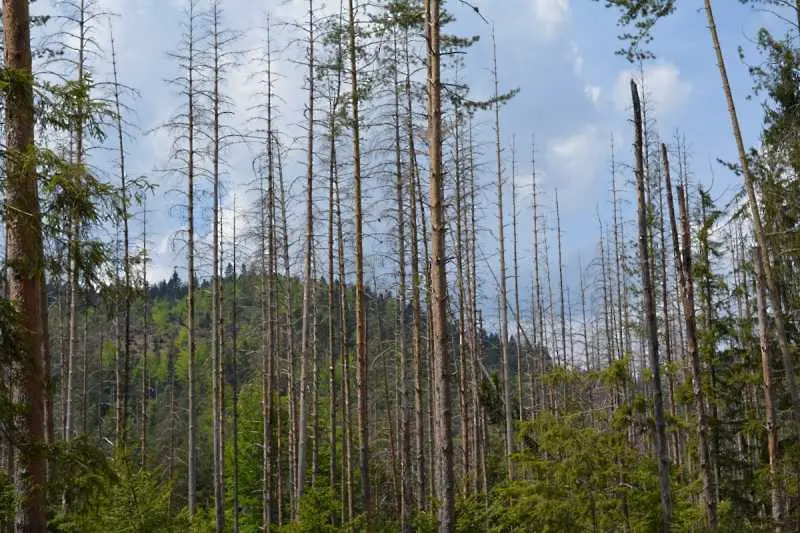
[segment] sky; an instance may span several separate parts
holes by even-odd
[[[542,193],[541,204],[548,227],[553,227],[552,200],[558,189],[568,285],[577,287],[578,264],[586,265],[595,254],[599,235],[598,218],[610,222],[610,146],[613,135],[618,160],[626,164],[631,154],[629,81],[640,69],[614,53],[619,47],[617,13],[594,0],[471,0],[485,18],[495,26],[501,91],[519,87],[520,92],[501,112],[506,180],[510,169],[510,144],[514,138],[517,147],[519,239],[522,279],[530,279],[531,219],[530,196],[531,174],[529,142],[535,138],[538,184]],[[179,50],[185,10],[185,0],[97,0],[102,11],[116,14],[98,25],[96,39],[105,46],[113,26],[122,83],[137,89],[138,97],[126,101],[133,111],[126,119],[133,124],[126,142],[130,175],[145,175],[159,187],[147,204],[151,280],[163,279],[185,267],[184,249],[174,236],[182,226],[181,213],[170,206],[180,202],[180,179],[157,171],[169,165],[169,137],[159,128],[181,104],[175,88],[165,81],[175,77],[175,61],[167,53]],[[646,95],[659,135],[670,141],[678,131],[688,140],[695,179],[712,186],[719,197],[729,196],[740,183],[716,159],[735,160],[735,147],[701,3],[682,0],[676,13],[660,23],[651,46],[656,58],[643,65]],[[745,98],[752,93],[746,65],[739,58],[737,47],[743,45],[747,60],[758,61],[751,44],[760,26],[776,26],[776,17],[729,0],[717,0],[714,7],[747,145],[757,143],[761,118],[758,101]],[[266,16],[279,21],[302,20],[307,4],[305,0],[224,0],[224,23],[241,33],[240,50],[254,50],[263,44]],[[273,35],[279,50],[275,66],[281,77],[275,86],[280,102],[280,126],[287,138],[299,138],[304,103],[303,72],[293,59],[301,52],[290,44],[296,35],[284,28]],[[490,26],[462,3],[452,0],[447,5],[458,19],[450,31],[482,37],[465,58],[463,74],[476,98],[492,95]],[[234,195],[240,206],[248,201],[252,148],[238,147],[227,155],[226,230],[229,234]],[[245,61],[229,75],[224,88],[237,108],[237,119],[242,127],[259,90],[251,75],[259,69],[255,62]],[[496,269],[495,200],[487,196],[482,205],[487,220],[481,240],[486,272]],[[94,67],[98,77],[109,76],[110,65],[98,59]],[[299,200],[289,207],[298,222],[304,213]],[[321,10],[338,10],[338,1],[328,0]],[[45,2],[35,2],[34,11],[48,9]],[[630,202],[633,193],[629,186],[621,195]],[[631,170],[623,168],[621,178],[628,182]],[[506,217],[510,218],[510,199],[506,197]],[[489,128],[491,115],[479,119]],[[296,195],[301,186],[290,179]],[[482,180],[493,180],[490,169]],[[510,196],[510,184],[507,180],[505,194]]]

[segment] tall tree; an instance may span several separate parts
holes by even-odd
[[[306,206],[302,305],[301,328],[301,348],[297,440],[297,462],[296,500],[299,501],[304,492],[306,464],[307,400],[308,391],[307,376],[307,368],[314,351],[312,344],[312,287],[315,283],[312,272],[314,232],[314,214],[313,191],[314,176],[315,74],[314,70],[315,48],[314,1],[308,0],[308,46],[307,69],[308,98],[305,112],[307,119],[306,188]]]
[[[5,90],[5,130],[6,134],[5,159],[6,181],[5,187],[6,251],[8,263],[8,298],[17,305],[21,320],[20,351],[24,357],[21,363],[22,379],[21,398],[27,405],[23,419],[23,438],[20,442],[16,484],[21,498],[16,527],[18,531],[41,533],[46,532],[47,522],[45,485],[46,481],[45,428],[44,420],[45,402],[45,387],[43,346],[47,341],[44,334],[44,320],[48,318],[42,302],[44,260],[36,168],[36,148],[34,142],[34,115],[33,82],[29,4],[28,0],[3,0],[2,7],[4,47],[4,63],[9,75],[9,83]]]
[[[513,417],[511,403],[511,388],[510,367],[508,351],[508,308],[507,285],[505,257],[505,236],[503,202],[503,181],[501,151],[500,110],[501,101],[499,93],[499,83],[497,67],[497,54],[495,36],[492,31],[494,98],[493,106],[494,114],[496,179],[498,219],[498,248],[500,297],[500,344],[503,381],[503,394],[505,426],[506,475],[509,480],[513,479],[513,463],[511,457],[514,451],[513,432]]]
[[[670,531],[672,515],[672,501],[669,482],[669,468],[670,464],[666,438],[666,422],[663,410],[663,400],[660,373],[659,344],[653,283],[651,277],[650,252],[650,242],[648,234],[648,213],[645,192],[643,133],[641,107],[637,86],[632,79],[630,84],[634,118],[634,153],[637,190],[638,222],[639,232],[638,236],[645,319],[646,334],[648,341],[648,350],[653,383],[653,400],[654,408],[656,456],[659,472],[659,486],[662,510],[661,528],[665,532]]]
[[[356,320],[356,357],[357,361],[356,382],[357,391],[359,438],[359,462],[362,498],[362,504],[369,524],[371,511],[371,491],[369,471],[369,457],[368,388],[367,380],[368,374],[366,316],[366,308],[363,265],[364,261],[363,236],[361,136],[359,112],[360,106],[360,97],[357,64],[358,50],[356,46],[356,25],[354,0],[348,0],[348,48],[351,88],[351,100],[353,147],[354,211],[355,231],[355,252],[356,286],[355,304]]]
[[[455,509],[450,400],[450,365],[447,316],[448,296],[446,276],[445,228],[444,215],[444,175],[442,167],[442,115],[441,94],[442,90],[440,57],[441,51],[440,35],[441,9],[439,0],[425,0],[426,37],[428,52],[428,132],[429,140],[431,235],[431,316],[433,347],[432,356],[436,407],[435,444],[437,497],[440,502],[438,510],[438,528],[441,533],[449,533],[455,530]]]

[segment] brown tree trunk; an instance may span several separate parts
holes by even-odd
[[[765,233],[755,188],[754,178],[750,168],[724,59],[712,8],[712,0],[704,0],[704,7],[721,80],[723,91],[725,96],[740,165],[742,172],[757,247],[756,251],[760,256],[760,262],[764,271],[763,281],[767,284],[767,291],[774,317],[774,328],[782,358],[786,377],[786,386],[792,405],[792,416],[795,425],[800,425],[800,392],[795,371],[794,356],[786,334],[785,317],[783,311],[780,290],[770,261],[771,249]]]
[[[703,485],[707,526],[713,531],[717,524],[717,504],[710,450],[708,420],[703,389],[702,371],[698,347],[693,278],[691,240],[687,200],[683,186],[678,186],[678,202],[680,210],[682,249],[678,248],[678,232],[673,233],[673,244],[676,256],[680,261],[679,273],[681,288],[680,292],[683,302],[687,347],[687,351],[691,365],[693,392],[698,427],[699,445],[698,453]],[[674,209],[672,205],[671,188],[668,193],[668,200],[671,218],[674,223]],[[672,186],[668,170],[668,164],[665,164],[667,188]]]
[[[363,238],[361,147],[359,109],[360,99],[358,84],[356,36],[354,0],[348,0],[348,33],[353,135],[354,220],[355,224],[355,258],[356,280],[355,308],[356,316],[356,352],[357,366],[356,375],[358,428],[359,432],[359,463],[363,509],[367,517],[367,531],[370,527],[371,517],[371,492],[369,470],[369,428],[367,404],[368,394],[367,340],[364,277],[363,268],[364,259]]]
[[[9,299],[15,303],[21,315],[20,353],[23,354],[20,399],[25,403],[22,430],[15,480],[20,498],[17,520],[17,530],[26,532],[44,533],[47,527],[46,504],[45,404],[44,345],[47,341],[44,326],[47,316],[42,298],[44,262],[35,158],[34,128],[33,77],[30,37],[29,2],[25,0],[3,0],[2,7],[5,66],[13,75],[5,92],[6,172],[5,196],[7,233],[8,291]]]
[[[436,403],[435,443],[437,497],[440,503],[438,510],[438,530],[442,533],[452,533],[455,529],[455,510],[450,403],[450,373],[449,346],[447,332],[447,299],[445,236],[442,157],[440,53],[440,0],[426,0],[426,19],[429,69],[430,73],[428,84],[430,187],[431,233],[431,285],[434,386]]]
[[[782,529],[783,517],[783,494],[782,485],[778,475],[778,458],[779,452],[778,429],[770,358],[771,358],[767,325],[768,321],[765,284],[763,279],[758,282],[758,288],[756,292],[758,312],[759,339],[764,387],[764,406],[765,410],[770,477],[771,491],[771,514],[774,530],[779,533]],[[754,249],[753,258],[757,278],[764,275],[758,251]]]
[[[698,453],[703,481],[707,525],[713,529],[716,525],[716,495],[714,487],[710,453],[708,420],[702,382],[702,372],[698,350],[691,248],[690,231],[688,217],[688,208],[682,186],[678,187],[678,200],[681,217],[681,237],[683,241],[683,249],[679,244],[679,232],[675,215],[669,159],[666,146],[662,144],[661,155],[664,169],[667,205],[675,259],[678,263],[679,290],[682,301],[686,336],[686,349],[691,365],[693,392],[698,427],[699,445]]]

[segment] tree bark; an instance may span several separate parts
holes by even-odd
[[[677,233],[674,234],[673,241],[676,257],[680,259],[679,273],[683,303],[687,350],[691,365],[693,392],[698,427],[699,445],[698,453],[703,485],[707,526],[713,531],[717,525],[717,504],[710,450],[708,419],[703,389],[702,371],[698,347],[693,278],[691,240],[688,210],[688,203],[683,186],[678,186],[678,202],[680,211],[682,250],[677,247]],[[674,221],[674,208],[672,208],[671,189],[667,196],[672,218]],[[667,177],[667,186],[671,186],[671,179]]]
[[[649,359],[653,382],[653,395],[655,426],[655,441],[659,475],[659,486],[662,510],[661,529],[666,533],[671,529],[672,503],[670,491],[669,471],[670,465],[666,439],[666,425],[663,409],[663,401],[660,372],[658,331],[657,327],[653,285],[651,277],[650,250],[647,227],[648,221],[647,206],[645,194],[644,157],[643,151],[641,106],[636,83],[631,79],[631,92],[633,107],[635,132],[634,137],[634,150],[638,213],[638,233],[642,286],[644,297],[645,328],[648,341]]]
[[[493,52],[494,111],[495,149],[497,204],[498,239],[500,299],[500,343],[503,384],[503,392],[505,427],[505,451],[506,473],[508,481],[513,479],[513,464],[511,459],[514,449],[513,416],[511,406],[511,390],[510,367],[508,351],[508,302],[505,257],[505,236],[503,202],[503,187],[501,149],[501,138],[499,112],[500,105],[499,98],[499,84],[497,68],[497,56],[494,30],[492,34]]]
[[[307,368],[313,352],[312,345],[311,318],[312,308],[312,286],[315,282],[312,275],[312,266],[314,231],[313,200],[314,162],[314,121],[315,103],[314,44],[315,46],[313,0],[308,0],[308,69],[307,82],[309,86],[306,112],[307,120],[306,187],[305,247],[304,254],[302,311],[301,322],[301,349],[297,435],[297,464],[296,499],[298,502],[304,493],[306,465],[307,401]],[[295,521],[299,520],[299,515],[295,514]],[[295,511],[299,511],[298,505]]]
[[[370,530],[371,514],[371,491],[369,471],[369,426],[367,405],[368,399],[368,385],[366,311],[363,265],[364,261],[363,236],[361,149],[359,107],[360,99],[358,83],[356,35],[354,0],[348,0],[348,34],[353,134],[353,162],[356,284],[355,306],[356,318],[356,350],[357,368],[356,375],[358,428],[359,432],[359,463],[363,509],[367,517],[367,530]]]
[[[9,299],[15,303],[21,315],[21,332],[22,374],[20,395],[27,407],[23,416],[23,428],[15,479],[21,499],[17,517],[17,530],[32,533],[44,533],[47,527],[45,482],[46,478],[45,425],[45,386],[43,345],[47,342],[44,332],[44,322],[47,316],[42,297],[44,278],[44,260],[35,158],[33,82],[30,30],[29,4],[28,0],[3,0],[2,7],[5,66],[12,75],[5,93],[6,171],[6,214]]]
[[[786,326],[779,287],[770,261],[771,249],[765,233],[755,188],[755,180],[750,167],[728,76],[713,12],[711,0],[704,0],[704,7],[720,76],[722,87],[725,97],[740,165],[744,181],[754,234],[757,246],[756,251],[760,256],[760,262],[764,271],[763,281],[767,283],[767,292],[774,315],[774,328],[782,358],[786,377],[786,388],[792,404],[792,416],[795,427],[800,425],[800,392],[795,371],[794,355],[786,333]]]
[[[771,491],[771,516],[775,533],[782,531],[783,517],[783,491],[778,472],[779,464],[779,450],[778,429],[774,390],[771,367],[771,357],[767,325],[768,321],[765,284],[763,279],[758,284],[758,288],[756,292],[758,312],[759,340],[761,354],[762,372],[762,377],[764,385],[764,406],[765,410]],[[753,259],[757,278],[763,278],[764,272],[760,259],[760,255],[757,250],[753,250]]]
[[[435,389],[436,411],[435,434],[437,474],[437,497],[440,503],[437,511],[439,533],[452,533],[455,529],[455,510],[450,403],[450,370],[447,316],[447,305],[448,295],[446,277],[446,263],[442,155],[440,53],[440,0],[426,0],[426,37],[428,48],[429,74],[428,85],[430,187],[431,237],[431,287],[434,384]]]

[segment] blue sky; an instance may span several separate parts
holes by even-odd
[[[548,224],[553,224],[550,207],[554,189],[559,190],[567,271],[570,283],[576,288],[578,257],[586,264],[594,254],[599,233],[596,215],[610,221],[609,144],[613,134],[620,162],[630,161],[628,81],[640,69],[613,53],[619,46],[615,12],[592,0],[472,0],[484,16],[496,25],[501,90],[518,87],[521,93],[502,110],[504,145],[517,138],[521,259],[529,265],[531,241],[529,139],[535,135],[542,202]],[[166,277],[185,264],[182,248],[173,244],[174,233],[182,226],[179,214],[169,208],[181,198],[171,190],[181,186],[180,179],[153,172],[167,163],[167,138],[163,132],[147,133],[170,117],[180,103],[175,90],[164,81],[175,76],[175,64],[166,53],[179,47],[185,0],[98,0],[102,9],[119,15],[113,18],[122,82],[137,89],[141,97],[127,101],[136,113],[128,118],[138,127],[127,142],[131,175],[147,175],[160,184],[156,197],[149,202],[151,274],[154,279]],[[715,192],[724,197],[739,185],[715,160],[719,158],[734,160],[735,154],[727,113],[700,2],[682,1],[676,14],[660,24],[652,48],[658,58],[644,65],[646,87],[660,136],[670,140],[678,129],[688,139],[696,179],[709,183],[713,168]],[[760,122],[759,102],[745,100],[751,86],[745,65],[738,59],[737,46],[744,45],[749,57],[756,60],[750,44],[760,26],[776,24],[776,19],[730,0],[716,0],[717,19],[747,144],[757,142]],[[242,34],[241,49],[253,49],[263,43],[266,12],[275,20],[301,19],[308,4],[303,0],[225,0],[225,23]],[[492,95],[490,75],[491,43],[487,24],[459,2],[451,1],[448,6],[458,17],[453,32],[482,35],[466,59],[464,74],[476,97]],[[281,78],[276,87],[282,102],[280,123],[286,137],[298,136],[304,101],[302,70],[290,60],[299,51],[290,47],[275,63]],[[237,107],[235,122],[244,124],[257,89],[249,76],[258,66],[247,62],[231,74],[225,88]],[[252,148],[240,147],[229,153],[228,188],[224,204],[231,209],[234,189],[240,206],[246,202]],[[488,220],[482,242],[488,268],[494,268],[494,200],[487,197],[483,205]],[[286,29],[275,32],[276,47],[285,47],[295,36]],[[108,39],[108,24],[102,23],[96,36],[102,44]],[[108,75],[109,65],[98,61],[94,68],[100,77]],[[530,267],[521,267],[522,279],[530,279]],[[338,9],[338,2],[329,1],[325,9]],[[490,116],[480,119],[488,132]],[[482,179],[488,183],[493,179],[490,170]],[[303,215],[299,200],[294,217]],[[621,178],[628,181],[631,172],[624,170]],[[37,1],[34,10],[47,9]],[[622,194],[631,199],[631,190]]]

